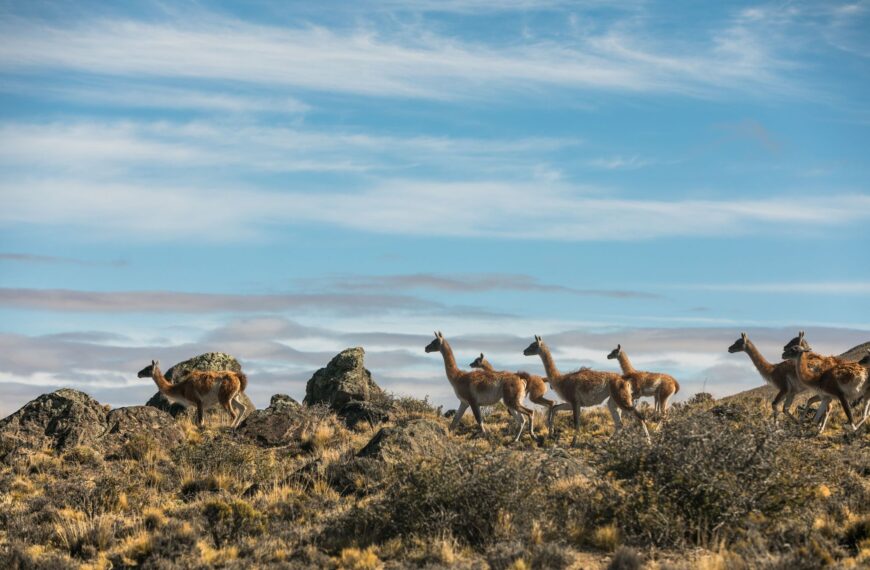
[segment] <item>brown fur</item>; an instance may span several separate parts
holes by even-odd
[[[663,417],[667,416],[668,404],[671,397],[679,391],[680,386],[676,379],[668,374],[635,370],[626,353],[621,348],[620,344],[606,357],[610,359],[617,358],[623,373],[623,378],[630,383],[634,398],[645,396],[653,396],[655,404],[655,411]]]
[[[425,347],[426,353],[441,352],[444,362],[446,375],[460,402],[460,406],[455,415],[451,424],[451,429],[455,429],[467,408],[470,407],[482,433],[486,434],[480,409],[481,406],[495,404],[500,398],[512,415],[528,418],[529,430],[530,435],[535,438],[533,427],[533,411],[522,404],[525,394],[526,382],[516,374],[508,372],[501,372],[478,369],[470,371],[464,371],[458,368],[452,349],[441,332],[436,332],[434,340]],[[515,439],[519,439],[525,424],[524,418]]]
[[[554,401],[544,397],[547,391],[547,379],[541,376],[528,373],[524,371],[517,371],[516,374],[526,382],[526,393],[531,401],[544,407],[548,410],[555,405]],[[495,370],[481,352],[480,356],[471,363],[469,367],[493,371]]]
[[[574,434],[571,446],[575,445],[580,425],[580,411],[582,407],[600,404],[609,395],[608,403],[617,431],[622,427],[616,408],[628,413],[639,420],[648,439],[649,434],[643,418],[635,408],[630,386],[620,375],[610,372],[597,371],[587,368],[565,374],[560,373],[556,366],[549,349],[540,337],[536,336],[535,341],[524,350],[525,356],[539,355],[545,368],[550,385],[566,402],[550,408],[548,422],[551,432],[554,414],[561,410],[569,409],[573,412]]]
[[[217,403],[209,406],[220,405],[231,415],[231,425],[235,428],[236,422],[246,410],[245,406],[235,398],[247,388],[247,377],[242,373],[229,370],[219,371],[204,371],[194,370],[189,372],[175,383],[170,383],[164,376],[160,369],[158,361],[152,361],[152,365],[139,372],[139,377],[151,377],[155,382],[160,392],[168,399],[181,401],[196,407],[196,421],[201,428],[204,424],[205,398],[218,382]],[[233,404],[234,400],[242,408],[239,412]]]
[[[778,412],[778,405],[782,401],[782,412],[793,419],[790,409],[795,396],[808,388],[797,379],[794,364],[790,361],[784,361],[774,364],[768,362],[744,332],[728,349],[729,353],[745,352],[749,357],[764,380],[779,390],[771,403],[775,422]],[[817,357],[813,355],[812,359],[814,367],[820,366]],[[818,401],[820,397],[814,396],[810,401]]]
[[[786,346],[783,357],[793,360],[798,379],[806,385],[826,395],[831,399],[837,399],[841,405],[853,430],[857,430],[866,420],[870,411],[870,401],[865,408],[861,421],[856,425],[849,400],[866,396],[870,388],[870,382],[868,369],[858,363],[850,362],[840,362],[835,365],[818,372],[809,367],[807,354],[810,350],[809,345],[803,341],[804,334],[802,330],[798,337],[798,342]],[[819,431],[823,431],[827,421],[827,415]]]

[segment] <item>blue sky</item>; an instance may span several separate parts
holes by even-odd
[[[262,406],[275,391],[301,397],[307,377],[345,346],[364,345],[374,377],[390,390],[454,404],[438,358],[421,351],[435,328],[451,339],[461,363],[483,350],[496,365],[540,371],[540,363],[520,355],[533,334],[545,335],[562,369],[583,365],[611,369],[606,353],[619,341],[639,366],[671,372],[682,381],[684,397],[703,389],[722,395],[760,383],[745,357],[724,352],[742,329],[772,358],[800,326],[819,351],[840,352],[870,337],[870,272],[866,263],[870,214],[870,107],[870,2],[685,3],[562,1],[414,0],[374,3],[196,2],[173,3],[5,2],[0,5],[0,393],[0,415],[59,385],[79,387],[114,405],[139,403],[154,390],[134,373],[153,357],[167,365],[206,350],[226,350],[241,359],[251,378],[251,396]]]

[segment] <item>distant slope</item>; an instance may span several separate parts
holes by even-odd
[[[849,350],[839,355],[839,357],[849,361],[857,361],[864,357],[870,349],[870,342],[866,342],[856,346]]]

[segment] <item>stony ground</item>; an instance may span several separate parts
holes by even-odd
[[[388,418],[383,424],[361,420],[349,427],[325,405],[302,406],[287,398],[275,398],[269,410],[259,411],[237,432],[215,423],[202,430],[164,413],[142,419],[134,407],[122,420],[81,437],[72,425],[52,425],[37,448],[25,449],[20,440],[0,449],[0,568],[130,567],[175,568],[272,566],[294,568],[673,568],[759,568],[868,567],[870,556],[870,434],[848,435],[839,412],[822,438],[789,422],[774,427],[768,412],[767,393],[761,390],[720,401],[702,397],[675,407],[667,423],[652,422],[653,444],[648,446],[632,423],[616,437],[604,409],[587,410],[578,447],[572,450],[566,416],[560,416],[558,437],[539,444],[526,436],[515,444],[505,411],[496,407],[486,418],[491,435],[477,438],[475,427],[467,420],[456,434],[447,435],[448,420],[425,402],[384,397],[377,403]],[[53,400],[38,410],[44,415],[62,406]],[[99,409],[81,413],[99,418]]]

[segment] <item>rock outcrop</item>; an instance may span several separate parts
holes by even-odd
[[[360,421],[368,421],[372,423],[383,421],[389,413],[389,399],[380,387],[372,379],[370,371],[365,368],[364,363],[365,353],[363,347],[347,348],[334,357],[325,367],[318,370],[307,383],[304,403],[308,405],[326,404],[351,427]]]
[[[179,380],[192,370],[213,371],[230,370],[236,372],[241,372],[241,366],[237,360],[229,354],[218,352],[205,353],[174,365],[165,372],[164,376],[171,382]],[[194,418],[195,412],[194,408],[186,408],[179,404],[170,404],[159,391],[144,404],[164,411],[175,417],[185,417]],[[222,408],[218,406],[206,412],[206,421],[211,424],[229,425],[230,415]],[[246,417],[256,409],[253,403],[247,395],[242,393],[239,400],[247,407]]]
[[[169,449],[184,441],[184,432],[170,415],[153,407],[139,406],[117,408],[111,411],[85,393],[72,389],[61,389],[54,392],[40,396],[0,422],[0,460],[17,451],[23,452],[48,448],[61,452],[77,446],[87,446],[101,453],[112,453],[117,451],[129,440],[136,437],[147,436],[163,449]]]
[[[252,412],[237,430],[240,434],[262,445],[270,447],[288,445],[293,438],[298,427],[300,404],[290,397],[282,394],[277,394],[272,396],[269,407],[265,409]]]
[[[150,406],[132,406],[119,408],[109,412],[106,417],[107,429],[101,443],[110,451],[121,447],[127,442],[135,438],[145,436],[154,440],[161,449],[171,449],[184,441],[185,435],[183,430],[173,418],[167,413]]]
[[[380,429],[372,438],[357,454],[358,458],[375,458],[388,462],[394,462],[404,456],[432,456],[440,454],[446,447],[448,441],[448,431],[446,426],[432,419],[416,419],[400,423],[394,426]]]
[[[17,450],[50,448],[60,451],[80,445],[92,445],[102,436],[106,429],[106,409],[98,402],[86,394],[75,389],[61,389],[54,392],[42,395],[30,402],[14,413],[0,421],[0,459]]]

